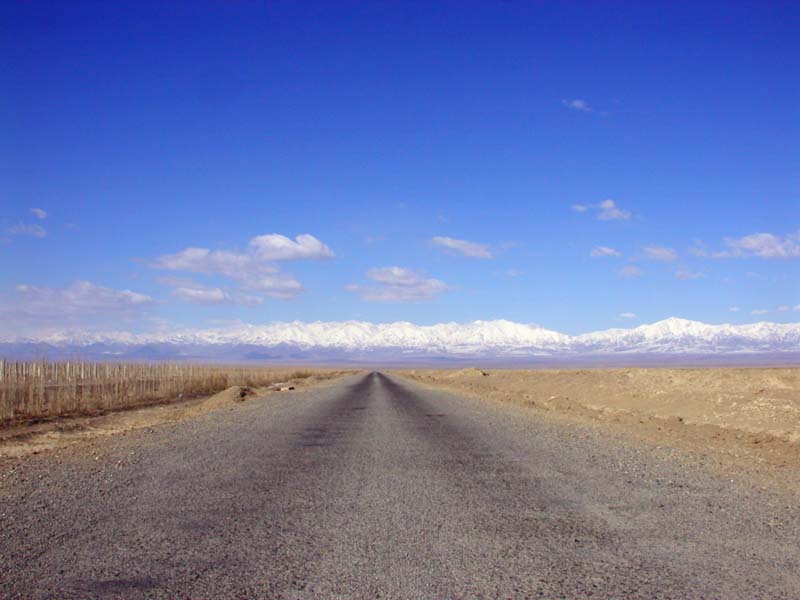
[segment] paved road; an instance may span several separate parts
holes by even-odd
[[[537,417],[536,411],[459,398],[378,374],[350,377],[331,387],[269,397],[195,419],[109,439],[59,456],[43,455],[0,465],[0,598],[18,598],[800,598],[798,507],[780,495],[680,464],[666,454],[622,446],[606,434]]]

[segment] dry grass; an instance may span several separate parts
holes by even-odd
[[[143,363],[33,362],[14,362],[0,361],[0,426],[60,416],[89,415],[167,402],[212,394],[233,386],[261,387],[276,383],[313,377],[328,378],[340,375],[342,371],[323,369],[306,369],[163,363],[149,364]]]
[[[494,370],[485,372],[478,369],[401,371],[397,373],[425,383],[439,385],[460,393],[535,406],[542,409],[571,414],[584,413],[603,420],[611,420],[627,415],[645,418],[674,419],[687,424],[716,427],[758,434],[764,433],[791,442],[800,442],[800,368],[706,368],[696,369],[650,368],[626,369],[540,370]]]

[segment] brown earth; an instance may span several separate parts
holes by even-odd
[[[800,595],[800,493],[764,486],[748,477],[725,476],[669,447],[652,448],[597,421],[574,423],[557,413],[514,403],[469,398],[375,373],[339,379],[329,387],[271,394],[190,419],[92,440],[63,449],[0,464],[0,596],[25,600],[103,598],[452,598],[799,599]]]
[[[420,383],[485,400],[509,402],[539,410],[551,418],[566,419],[612,429],[654,445],[688,450],[695,458],[708,459],[727,470],[762,475],[800,489],[800,368],[607,369],[583,370],[484,370],[473,368],[456,370],[403,370],[394,373]]]
[[[274,393],[282,394],[293,393],[285,387],[301,389],[331,385],[338,378],[356,373],[356,370],[340,371],[326,371],[306,377],[289,380],[280,386],[256,387],[234,386],[210,396],[114,412],[99,416],[57,418],[33,424],[26,424],[0,429],[0,459],[21,457],[49,450],[64,448],[70,445],[102,436],[120,434],[165,423],[179,421],[222,409],[232,410],[240,403]]]

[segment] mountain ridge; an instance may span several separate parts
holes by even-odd
[[[536,325],[503,320],[440,323],[432,325],[417,325],[408,322],[374,323],[359,321],[324,322],[274,322],[262,325],[240,323],[226,327],[203,329],[189,329],[139,334],[124,332],[60,332],[37,337],[0,338],[1,355],[13,356],[15,348],[42,345],[64,352],[90,350],[113,355],[149,354],[144,349],[152,348],[156,359],[180,356],[188,353],[224,355],[225,348],[238,349],[234,354],[267,352],[268,356],[293,355],[357,356],[377,352],[387,356],[396,353],[402,356],[480,357],[573,356],[612,354],[675,354],[800,353],[800,323],[781,324],[763,321],[744,325],[721,324],[715,325],[674,317],[663,320],[630,328],[615,328],[574,335],[565,334]]]

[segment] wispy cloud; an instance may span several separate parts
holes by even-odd
[[[637,278],[643,276],[644,272],[641,268],[635,265],[627,265],[618,271],[618,275],[623,278]]]
[[[781,237],[770,233],[759,232],[737,238],[728,238],[724,240],[728,250],[711,253],[712,258],[738,258],[755,257],[765,259],[787,259],[800,257],[800,232]]]
[[[643,248],[644,255],[647,259],[668,262],[673,261],[677,259],[677,252],[672,248],[656,246],[648,246]]]
[[[800,311],[800,304],[798,304],[793,306],[787,305],[783,305],[778,307],[777,310],[781,312],[794,311]]]
[[[621,253],[615,249],[610,247],[604,246],[597,246],[590,251],[590,256],[598,258],[601,257],[620,257]]]
[[[149,296],[128,290],[117,290],[85,281],[77,281],[65,288],[56,288],[21,284],[16,286],[15,290],[21,301],[15,309],[27,315],[42,318],[52,318],[91,315],[103,313],[126,313],[140,310],[155,304],[155,300]]]
[[[10,293],[0,294],[0,334],[14,334],[26,336],[45,335],[58,332],[71,331],[84,332],[122,326],[129,328],[142,324],[148,320],[148,311],[157,304],[156,300],[148,295],[125,289],[116,289],[86,281],[78,280],[66,287],[55,287],[19,284]]]
[[[571,211],[579,213],[585,213],[591,210],[595,213],[598,220],[608,221],[615,220],[629,220],[632,215],[630,211],[620,208],[613,199],[606,199],[599,203],[590,205],[582,204],[572,204]]]
[[[581,99],[562,99],[562,105],[573,110],[581,112],[585,112],[590,113],[595,111],[585,100]]]
[[[182,301],[197,304],[240,304],[250,306],[262,304],[263,298],[250,294],[229,291],[218,287],[210,287],[191,280],[168,276],[157,278],[158,283],[174,287],[171,294],[174,298]]]
[[[206,248],[190,247],[176,253],[163,255],[155,259],[151,264],[154,268],[173,271],[182,271],[207,274],[219,274],[235,279],[256,274],[277,272],[277,267],[261,260],[256,255],[223,250],[211,250]]]
[[[279,234],[268,234],[252,238],[249,244],[250,248],[260,259],[271,261],[306,260],[320,260],[334,257],[333,251],[326,245],[312,235],[304,234],[296,236],[294,240]]]
[[[30,211],[33,215],[42,220],[47,218],[48,217],[48,213],[43,209],[39,208],[31,208]]]
[[[431,239],[432,244],[445,249],[449,253],[471,258],[490,259],[494,256],[487,243],[486,244],[448,237],[442,236],[436,236]]]
[[[370,269],[366,276],[376,285],[369,285],[365,286],[353,284],[344,287],[347,291],[358,293],[362,300],[382,302],[414,302],[431,300],[449,289],[447,285],[439,279],[427,278],[419,272],[396,266]]]
[[[242,304],[248,306],[261,305],[264,299],[257,296],[244,294],[233,294],[220,288],[186,288],[182,287],[173,290],[172,295],[180,300],[191,303],[200,304]]]
[[[271,297],[282,299],[290,299],[295,297],[304,292],[305,289],[301,283],[289,275],[279,273],[271,275],[263,275],[245,279],[242,287],[246,290],[259,292]]]
[[[20,222],[16,225],[10,227],[6,229],[7,233],[14,235],[28,235],[33,237],[42,238],[47,237],[47,231],[41,226],[37,224],[28,224]]]
[[[628,319],[633,319],[638,318],[636,314],[632,312],[624,312],[619,314],[620,319],[621,318]]]
[[[731,312],[739,312],[741,308],[734,306],[731,307],[730,306],[728,310]]]
[[[289,299],[298,295],[304,291],[302,284],[291,276],[280,272],[274,262],[294,260],[321,260],[334,256],[333,252],[316,237],[306,234],[297,236],[294,241],[280,234],[269,234],[251,238],[247,252],[238,252],[226,250],[211,250],[207,248],[190,247],[176,253],[163,255],[155,259],[150,266],[156,269],[197,273],[208,275],[218,275],[238,281],[243,290],[261,293],[274,298]],[[211,300],[221,295],[208,293],[208,289],[198,290],[191,287],[186,291],[174,295],[183,300],[194,298]],[[240,301],[245,297],[247,303],[253,303],[249,296],[238,294],[233,296],[229,294],[225,301]]]
[[[600,220],[629,220],[631,216],[630,211],[624,210],[618,207],[613,199],[606,199],[598,204],[599,212],[597,218]]]
[[[680,268],[675,274],[675,278],[679,280],[691,280],[704,278],[706,277],[705,273],[701,272],[694,272],[686,268]]]
[[[194,288],[180,287],[173,290],[172,295],[180,300],[192,303],[203,304],[219,304],[228,303],[231,301],[228,294],[220,288]]]
[[[751,311],[752,316],[753,315],[760,315],[767,314],[769,311],[766,309],[755,309]]]

